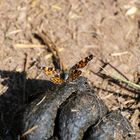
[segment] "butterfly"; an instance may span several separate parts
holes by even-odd
[[[51,75],[55,75],[49,79],[55,84],[61,84],[66,82],[70,82],[78,78],[82,73],[82,71],[80,69],[85,67],[88,63],[90,61],[93,59],[93,55],[92,54],[88,56],[83,59],[70,68],[69,70],[64,72],[65,71],[56,70],[55,68],[51,67],[45,67],[43,68],[46,75],[46,76]]]

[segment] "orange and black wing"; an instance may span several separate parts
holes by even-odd
[[[53,75],[57,73],[56,69],[52,67],[44,67],[43,69],[46,75],[48,76],[49,75]]]
[[[82,68],[84,68],[88,63],[90,61],[93,59],[93,55],[92,54],[90,55],[87,57],[86,57],[82,60],[75,64],[70,70],[71,71]]]
[[[82,71],[80,70],[75,70],[70,73],[68,79],[67,77],[67,81],[72,81],[78,78],[82,73]]]
[[[50,79],[54,84],[61,84],[65,82],[64,79],[63,79],[58,76],[55,76]]]

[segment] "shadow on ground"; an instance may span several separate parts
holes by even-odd
[[[0,97],[0,139],[13,139],[9,137],[11,137],[12,133],[12,127],[17,120],[14,120],[15,116],[18,111],[22,109],[32,101],[40,95],[45,92],[52,90],[54,85],[49,81],[45,80],[27,79],[26,80],[26,75],[23,71],[22,73],[18,72],[10,71],[6,71],[0,70],[1,84],[4,87],[0,94],[1,94]],[[6,86],[6,90],[5,88]]]

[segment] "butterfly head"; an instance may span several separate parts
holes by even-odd
[[[69,75],[69,71],[64,71],[60,73],[60,77],[66,81],[68,79]]]

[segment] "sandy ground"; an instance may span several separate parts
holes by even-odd
[[[60,58],[63,63],[65,68],[69,68],[77,62],[88,55],[92,53],[95,57],[83,71],[82,75],[88,78],[97,90],[98,93],[101,99],[103,99],[110,110],[115,110],[120,109],[122,113],[130,122],[134,129],[134,133],[139,137],[140,129],[139,111],[140,107],[140,88],[138,85],[140,82],[140,14],[140,3],[136,0],[135,1],[129,0],[71,0],[67,1],[63,0],[58,1],[56,0],[0,0],[0,73],[1,74],[0,81],[1,81],[0,88],[0,118],[4,125],[9,129],[13,122],[14,117],[17,111],[21,108],[25,101],[25,97],[23,100],[23,93],[27,94],[31,92],[39,92],[40,86],[26,87],[26,83],[31,80],[32,84],[36,80],[46,80],[46,76],[37,66],[53,66],[51,55],[39,41],[34,37],[33,33],[46,33],[56,45]],[[101,72],[112,77],[124,79],[133,83],[138,84],[130,86],[130,84],[125,84],[122,82],[117,83],[103,76],[97,74],[103,65],[103,61],[107,63]],[[26,78],[23,76],[26,71]]]

